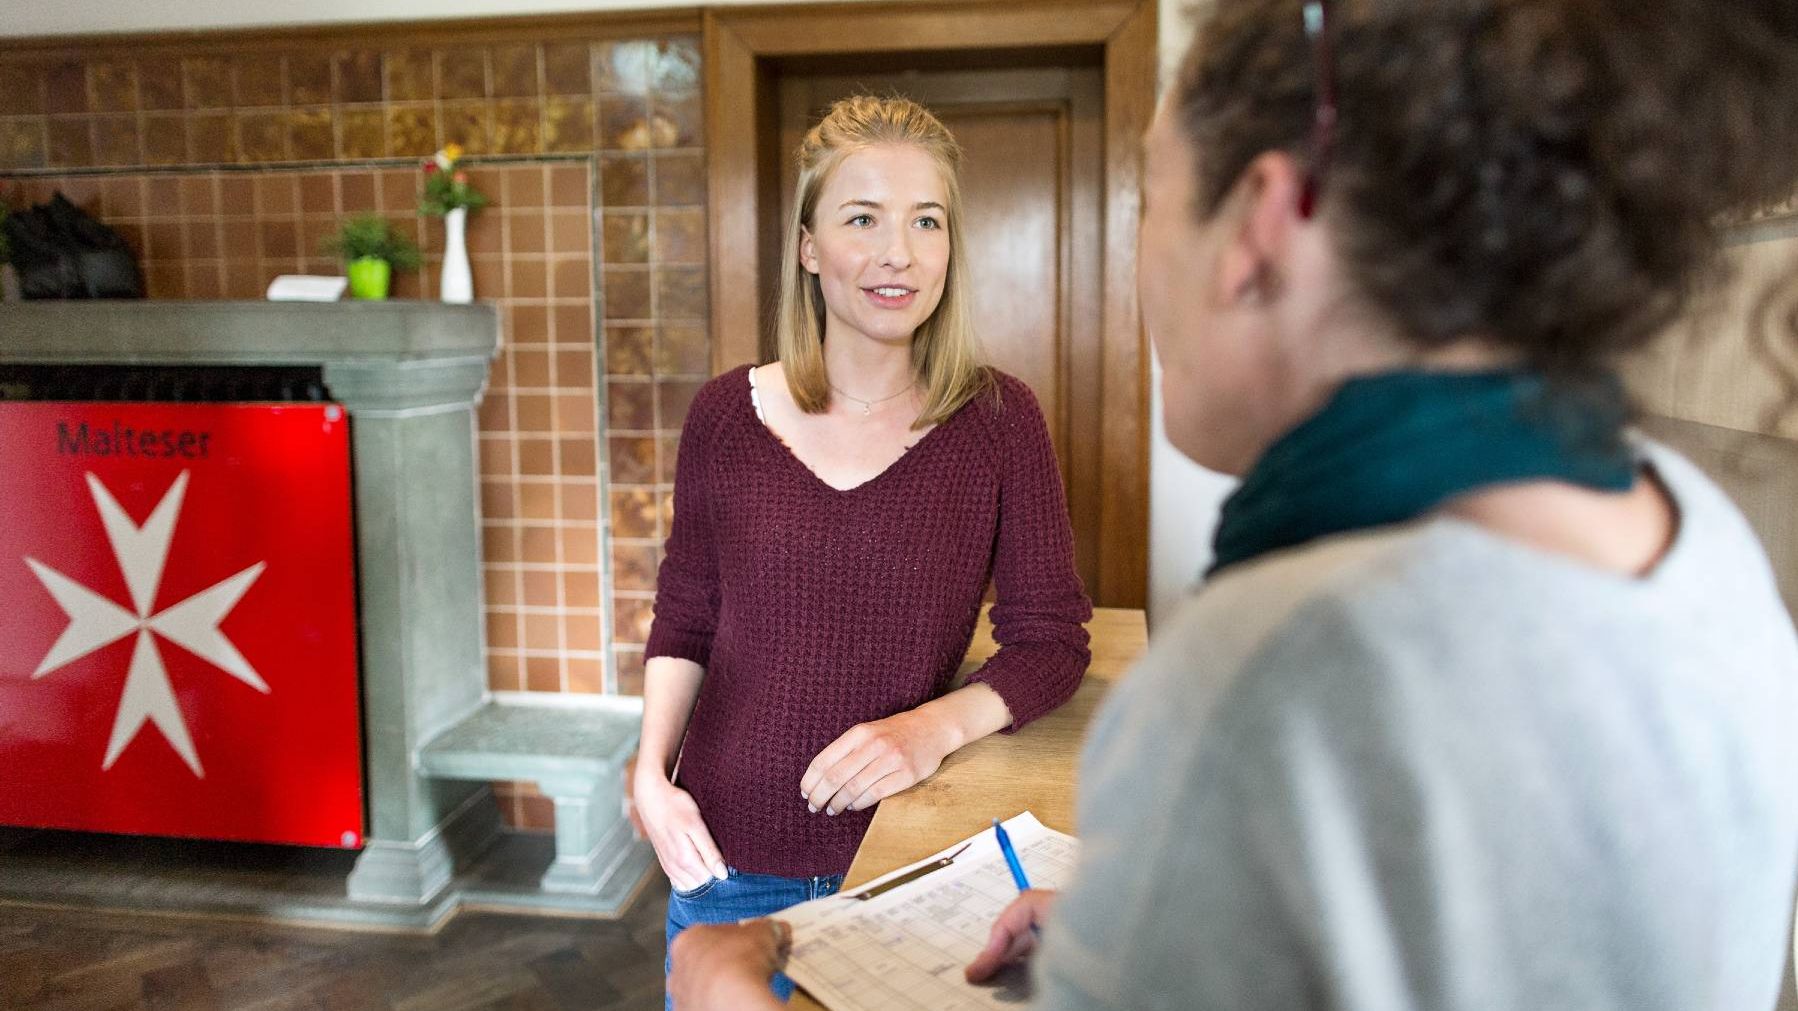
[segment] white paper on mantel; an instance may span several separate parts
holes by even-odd
[[[270,301],[310,301],[333,302],[340,299],[347,286],[347,278],[339,276],[289,275],[279,275],[270,283],[265,296]]]
[[[865,901],[835,895],[806,902],[774,914],[793,927],[793,945],[785,972],[831,1011],[981,1011],[1021,1006],[1029,1000],[1027,973],[1020,967],[1005,971],[996,986],[966,983],[962,969],[984,948],[995,919],[1019,894],[991,829],[869,883],[870,888],[968,846],[951,864]],[[1003,822],[1032,887],[1061,888],[1071,879],[1078,851],[1077,838],[1049,829],[1027,811]]]

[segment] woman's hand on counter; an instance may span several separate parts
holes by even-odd
[[[799,786],[811,811],[834,815],[847,810],[863,810],[930,777],[948,755],[969,743],[1011,724],[1010,713],[999,695],[985,684],[973,684],[894,716],[852,727],[820,752],[809,765]]]
[[[968,982],[978,983],[989,979],[1006,966],[1027,959],[1038,945],[1038,931],[1057,895],[1056,890],[1032,889],[1024,892],[1006,908],[994,922],[987,945],[963,971]]]
[[[728,871],[719,850],[703,820],[696,803],[688,792],[673,784],[653,765],[639,763],[633,785],[634,802],[638,817],[665,873],[676,891],[692,891],[710,880],[726,878]]]

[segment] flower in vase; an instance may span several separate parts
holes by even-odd
[[[423,163],[424,182],[419,205],[423,213],[442,216],[458,209],[477,210],[488,204],[487,197],[472,186],[467,172],[457,166],[464,152],[460,145],[450,143]]]

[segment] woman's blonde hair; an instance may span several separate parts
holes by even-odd
[[[830,406],[831,392],[822,352],[826,309],[819,279],[801,266],[798,254],[802,229],[814,229],[817,205],[824,186],[841,162],[854,152],[880,144],[911,145],[925,152],[938,164],[945,182],[950,253],[941,299],[932,314],[917,328],[912,341],[912,362],[916,378],[925,388],[924,406],[914,426],[920,428],[941,423],[988,387],[992,379],[980,360],[970,307],[970,283],[963,256],[962,210],[958,174],[961,152],[950,132],[930,111],[908,98],[861,96],[842,99],[833,104],[820,123],[807,132],[797,151],[799,174],[783,257],[779,303],[775,319],[775,347],[795,403],[806,413],[821,413]]]

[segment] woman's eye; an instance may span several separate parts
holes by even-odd
[[[926,216],[918,219],[917,222],[918,226],[927,229],[936,229],[941,227],[940,222],[935,218]]]
[[[873,225],[873,219],[871,215],[865,214],[859,214],[850,219],[849,224],[858,227],[867,227]]]

